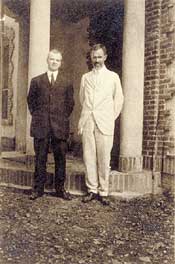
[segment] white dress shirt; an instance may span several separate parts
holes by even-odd
[[[83,128],[90,114],[92,114],[99,129],[103,134],[109,135],[113,135],[114,131],[115,120],[119,115],[121,111],[123,103],[123,96],[120,79],[119,80],[118,74],[114,72],[107,69],[105,65],[99,70],[93,70],[83,75],[81,81],[79,97],[80,95],[80,102],[82,106],[82,110],[79,122],[79,128],[80,134],[83,130]]]
[[[51,77],[53,73],[54,81],[56,81],[58,73],[58,71],[52,71],[48,70],[47,73],[50,84],[51,82]]]

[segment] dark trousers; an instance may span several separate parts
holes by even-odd
[[[51,144],[54,156],[55,166],[55,190],[58,191],[62,190],[64,188],[64,184],[66,171],[66,160],[67,144],[66,140],[62,140],[55,137],[51,134],[52,135],[48,135],[48,137],[44,138],[34,138],[35,163],[34,184],[34,191],[39,193],[43,193],[44,191],[44,185],[46,181],[46,172],[47,158],[50,144]]]

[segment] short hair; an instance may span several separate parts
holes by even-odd
[[[62,52],[57,49],[51,49],[48,54],[48,58],[49,56],[49,54],[52,53],[56,54],[60,54],[62,58]]]
[[[91,47],[90,53],[92,53],[92,52],[97,50],[102,49],[105,55],[107,55],[107,50],[105,46],[103,44],[99,43],[94,45]]]

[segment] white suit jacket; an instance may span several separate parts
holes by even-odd
[[[82,106],[82,109],[79,122],[79,131],[83,132],[83,128],[89,116],[92,114],[99,129],[103,134],[110,135],[114,135],[114,130],[115,120],[119,115],[121,111],[123,103],[123,96],[120,79],[119,80],[118,74],[114,72],[109,70],[104,66],[97,75],[94,69],[87,73],[82,76],[79,97],[80,95],[80,102]]]

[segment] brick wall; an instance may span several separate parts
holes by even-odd
[[[144,122],[143,145],[144,167],[150,169],[152,168],[155,163],[154,169],[161,170],[167,174],[175,174],[175,144],[174,146],[175,139],[174,122],[173,117],[175,113],[175,105],[173,104],[175,93],[175,82],[173,79],[175,64],[174,58],[175,58],[175,0],[146,0],[146,12],[145,51],[145,61],[144,106]],[[153,165],[153,160],[156,161]]]

